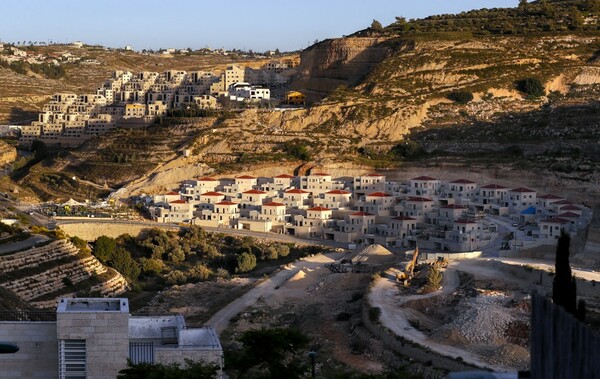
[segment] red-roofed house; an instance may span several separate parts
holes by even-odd
[[[468,204],[471,197],[475,195],[477,188],[477,183],[464,179],[458,179],[448,183],[448,189],[446,192],[449,198],[455,198],[459,204]]]
[[[499,214],[503,214],[508,213],[508,188],[497,184],[488,184],[477,189],[475,194],[474,205],[478,210]]]
[[[158,207],[151,209],[152,219],[157,222],[164,223],[176,223],[189,222],[193,217],[193,204],[185,201],[186,200],[177,199],[169,202],[167,207]]]
[[[435,178],[427,176],[420,176],[410,180],[410,185],[409,194],[416,196],[434,196],[441,187],[441,181]]]
[[[286,220],[286,205],[282,203],[274,202],[270,202],[262,205],[260,214],[258,214],[258,219],[262,220],[271,221],[275,225],[280,224],[284,224]]]
[[[199,200],[199,195],[207,192],[214,191],[220,183],[217,179],[210,177],[203,177],[196,180],[185,181],[181,188],[181,192],[184,197],[195,200]]]
[[[317,196],[333,189],[332,177],[330,174],[322,173],[315,173],[302,178],[302,183],[301,188],[306,190],[312,193],[313,197]]]
[[[291,175],[285,174],[283,174],[273,177],[275,185],[281,186],[283,190],[284,189],[292,187],[295,177]]]
[[[334,232],[334,237],[335,241],[344,243],[355,242],[362,242],[366,239],[366,235],[375,232],[375,223],[376,215],[365,212],[355,212],[346,216],[344,221],[339,222],[340,230]]]
[[[205,204],[214,204],[218,202],[222,201],[225,199],[225,195],[223,193],[212,191],[201,194],[199,198],[200,203]]]
[[[539,236],[541,239],[545,239],[553,241],[559,238],[562,229],[565,229],[567,232],[570,228],[570,221],[562,218],[555,217],[553,218],[546,219],[539,222]]]
[[[388,227],[385,233],[389,236],[398,238],[403,239],[415,233],[416,231],[417,219],[407,216],[398,216],[400,217],[391,218],[388,222]]]
[[[372,192],[386,192],[386,185],[385,176],[377,173],[368,173],[370,174],[363,175],[359,177],[354,177],[354,195],[358,198]]]
[[[545,195],[537,197],[537,214],[542,216],[546,216],[550,213],[555,212],[553,208],[553,204],[564,199],[558,196],[550,194]]]
[[[241,176],[235,177],[234,181],[234,185],[232,187],[232,191],[236,193],[244,192],[253,189],[256,185],[257,187],[257,178],[252,176],[247,175],[243,175]]]
[[[295,215],[293,218],[292,226],[288,228],[288,232],[301,238],[312,238],[323,237],[325,229],[331,227],[336,221],[331,219],[332,217],[332,210],[322,207],[314,207],[306,210],[306,216],[302,215]]]
[[[309,197],[310,193],[307,191],[299,189],[289,189],[283,193],[283,203],[285,203],[287,207],[294,208],[306,208],[309,204]]]
[[[519,187],[508,191],[508,205],[510,213],[515,213],[537,204],[537,196],[536,191],[523,187]]]
[[[572,204],[558,204],[558,202],[554,204],[556,204],[556,212],[559,213],[569,212],[578,214],[581,216],[583,212],[583,208],[579,206]]]
[[[195,225],[210,227],[224,227],[228,228],[235,227],[237,223],[237,220],[240,216],[239,204],[231,201],[221,201],[213,204],[214,209],[210,210],[206,209],[199,212],[194,212],[196,216],[193,221]]]
[[[426,221],[429,217],[433,209],[433,200],[428,198],[420,197],[410,197],[407,199],[403,200],[400,204],[395,207],[395,209],[399,216],[406,216],[411,217],[416,219],[418,223],[422,223]]]
[[[345,209],[351,206],[351,201],[352,193],[347,191],[341,190],[332,190],[323,194],[318,197],[313,197],[313,206],[320,206],[334,210],[341,209]]]
[[[173,201],[181,199],[179,192],[171,191],[164,194],[158,195],[153,196],[153,203],[157,205],[165,205]]]
[[[393,210],[393,208],[396,203],[396,198],[389,194],[382,192],[374,192],[368,194],[355,203],[355,208],[361,211],[377,214],[379,216],[389,216]]]
[[[446,205],[439,208],[437,219],[439,224],[441,222],[446,222],[453,221],[461,219],[468,210],[468,207],[463,205],[449,204],[451,205]]]

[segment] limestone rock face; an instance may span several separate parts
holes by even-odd
[[[390,37],[349,37],[338,39],[329,39],[313,45],[301,53],[301,63],[298,69],[299,76],[290,87],[302,89],[306,94],[309,101],[316,101],[323,98],[334,89],[340,86],[351,86],[358,83],[395,50],[400,47],[392,43]]]
[[[11,146],[6,143],[2,141],[0,141],[0,164],[3,164],[10,163],[16,160],[17,155],[17,151],[15,147]]]

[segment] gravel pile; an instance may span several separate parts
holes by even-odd
[[[509,323],[515,319],[510,310],[503,305],[509,299],[501,294],[495,294],[487,295],[481,294],[475,297],[466,298],[462,299],[457,307],[460,311],[456,319],[451,323],[443,327],[454,329],[471,342],[493,342],[504,339],[504,333]]]

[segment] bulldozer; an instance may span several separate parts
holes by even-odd
[[[409,286],[411,281],[414,276],[414,271],[419,254],[418,246],[415,250],[414,249],[412,260],[406,264],[403,272],[397,274],[396,281],[403,282],[405,286]]]
[[[432,267],[434,267],[439,269],[443,268],[447,268],[449,263],[447,258],[443,257],[437,257],[437,259],[436,260],[431,262],[426,262]]]

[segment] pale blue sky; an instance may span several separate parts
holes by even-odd
[[[338,37],[366,28],[374,18],[387,25],[394,21],[394,16],[403,16],[408,19],[443,13],[455,13],[476,8],[515,7],[519,0],[303,0],[299,1],[263,0],[36,0],[7,0],[0,3],[0,42],[31,41],[49,41],[62,42],[80,40],[90,44],[100,44],[113,47],[121,47],[130,43],[136,50],[173,47],[198,49],[203,47],[251,49],[261,51],[278,48],[283,51],[287,51],[305,48],[315,40]]]

